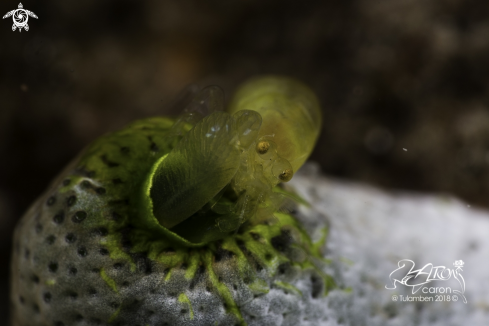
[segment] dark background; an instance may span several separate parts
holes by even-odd
[[[320,98],[324,112],[324,128],[312,159],[320,163],[324,174],[376,184],[385,188],[451,193],[475,205],[488,206],[489,179],[489,8],[486,1],[456,0],[368,0],[268,1],[258,0],[236,1],[223,0],[79,1],[32,1],[23,2],[24,7],[38,15],[39,19],[29,18],[29,32],[11,32],[12,18],[0,21],[0,262],[0,320],[6,320],[8,312],[8,266],[13,228],[19,217],[47,186],[52,178],[88,143],[106,132],[119,129],[134,119],[165,114],[177,93],[189,83],[222,85],[228,96],[238,83],[251,76],[264,73],[284,74],[298,78],[310,85]],[[0,16],[18,7],[17,1],[1,1]]]

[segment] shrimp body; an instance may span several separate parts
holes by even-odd
[[[162,226],[194,242],[220,238],[236,230],[250,218],[265,215],[280,206],[280,196],[272,191],[277,184],[289,181],[311,153],[319,133],[321,116],[317,99],[307,87],[293,79],[270,76],[251,80],[243,85],[232,100],[228,112],[220,112],[222,101],[212,99],[221,95],[214,88],[206,89],[199,96],[200,104],[213,103],[212,113],[197,121],[178,143],[171,152],[161,158],[154,167],[147,181],[147,190],[153,214]],[[198,235],[188,233],[196,227],[207,231]]]

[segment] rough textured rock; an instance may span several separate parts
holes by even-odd
[[[303,168],[302,175],[297,175],[292,182],[301,195],[313,204],[314,210],[302,210],[304,214],[316,214],[319,219],[327,217],[330,223],[330,232],[327,257],[333,262],[334,275],[340,286],[351,287],[351,293],[336,290],[329,293],[324,311],[329,318],[322,325],[437,325],[441,326],[470,325],[484,326],[489,324],[489,264],[487,260],[489,253],[489,241],[487,235],[489,228],[489,212],[471,206],[455,198],[445,195],[431,195],[400,192],[388,192],[366,185],[335,180],[319,175],[317,165],[308,165]],[[390,283],[389,274],[398,267],[397,262],[402,259],[412,259],[418,269],[427,264],[451,268],[454,261],[462,259],[465,263],[462,274],[465,279],[467,304],[459,300],[455,302],[393,302],[392,295],[414,295],[398,284],[397,293],[384,287]],[[435,282],[433,287],[444,287],[451,283]]]
[[[489,213],[472,207],[452,197],[406,193],[388,193],[370,186],[333,180],[319,175],[315,165],[309,164],[292,180],[292,186],[312,204],[312,208],[300,207],[297,214],[314,241],[321,237],[320,226],[330,225],[326,256],[332,263],[323,270],[334,275],[339,287],[324,297],[316,297],[316,276],[290,268],[279,277],[293,286],[295,290],[272,286],[267,293],[253,294],[237,280],[238,287],[233,296],[238,302],[243,316],[248,325],[441,325],[487,325],[489,319],[488,304],[489,285],[486,277],[489,273],[487,230],[489,226]],[[227,314],[219,296],[205,289],[206,272],[197,278],[188,297],[192,303],[195,319],[190,323],[188,306],[174,294],[168,293],[161,284],[166,272],[153,264],[149,273],[144,259],[140,260],[137,271],[130,274],[129,267],[111,262],[106,273],[117,282],[127,282],[116,295],[99,276],[100,271],[92,269],[103,264],[109,257],[90,251],[85,259],[78,253],[75,261],[67,263],[61,250],[55,262],[39,271],[38,275],[22,275],[26,288],[36,288],[29,296],[13,298],[26,316],[49,316],[55,319],[73,318],[73,324],[80,325],[105,324],[102,318],[122,307],[130,308],[124,312],[126,318],[121,325],[158,325],[163,315],[168,325],[211,325],[211,321],[220,320],[219,324],[228,325],[234,322],[232,315]],[[392,302],[393,293],[408,295],[399,285],[399,293],[385,289],[391,272],[397,268],[397,262],[405,258],[412,259],[420,267],[427,263],[449,266],[456,260],[463,260],[467,302]],[[39,231],[36,220],[27,223],[36,243],[31,245],[31,253],[22,248],[18,259],[35,259],[32,255],[36,249],[51,241],[48,230],[56,227],[55,222]],[[55,304],[70,305],[99,318],[89,318],[73,313],[68,316],[49,312],[49,307]],[[51,292],[46,290],[54,268],[60,284],[68,284],[71,279],[76,279],[71,292]],[[171,279],[172,288],[185,288],[191,285],[184,278],[185,270],[176,269]],[[55,241],[60,241],[66,250],[72,245],[69,238],[56,235]],[[46,325],[70,325],[70,323],[58,321]],[[303,299],[297,301],[298,295],[293,291],[300,291]],[[85,237],[98,238],[101,234],[92,234]],[[42,232],[47,237],[38,237],[36,232]],[[132,275],[119,280],[118,275]]]

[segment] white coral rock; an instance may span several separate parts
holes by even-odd
[[[330,228],[326,257],[331,259],[335,277],[342,287],[352,291],[335,290],[330,293],[325,307],[328,317],[321,325],[376,325],[429,326],[489,325],[489,216],[489,212],[472,207],[458,199],[445,195],[434,195],[386,191],[370,186],[336,180],[319,175],[317,166],[309,164],[295,176],[291,184],[312,206],[311,210],[302,208],[303,215],[329,220]],[[410,288],[397,284],[396,291],[384,288],[390,284],[389,274],[398,268],[397,262],[402,259],[409,259],[416,263],[415,270],[429,263],[453,269],[454,261],[461,260],[465,263],[462,274],[465,280],[467,304],[461,300],[437,302],[393,302],[392,295],[419,296],[419,292],[413,295]],[[448,287],[456,288],[456,284],[449,280],[430,283],[429,287]],[[310,230],[314,228],[314,219],[311,218]]]

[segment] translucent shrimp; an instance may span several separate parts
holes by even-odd
[[[211,113],[199,121],[193,112],[187,113],[175,123],[174,130],[184,130],[184,125],[189,123],[193,126],[170,152],[159,160],[151,176],[150,191],[154,215],[161,225],[192,242],[210,241],[234,232],[247,220],[274,212],[277,195],[272,189],[280,182],[287,182],[305,161],[313,149],[320,130],[321,116],[317,98],[306,86],[292,79],[271,76],[258,78],[245,83],[237,92],[231,103],[228,113],[219,111],[222,101],[216,98],[222,95],[216,88],[207,88],[191,103],[195,106],[211,104]]]

